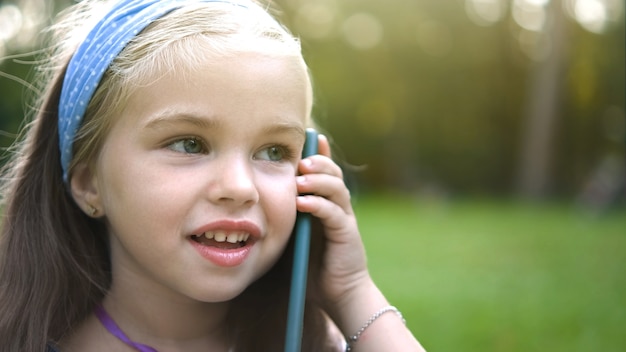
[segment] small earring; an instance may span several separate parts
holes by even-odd
[[[93,218],[98,212],[98,209],[95,207],[91,205],[89,205],[90,214]]]

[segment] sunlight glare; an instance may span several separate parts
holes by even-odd
[[[568,15],[586,30],[597,34],[605,33],[609,27],[618,23],[622,20],[624,4],[623,0],[564,0],[564,9]]]
[[[487,26],[492,25],[500,21],[504,16],[506,12],[506,2],[503,0],[465,0],[465,6],[466,12],[471,21],[480,26]]]
[[[25,49],[31,48],[37,44],[35,39],[39,34],[42,28],[48,24],[51,18],[54,3],[44,0],[19,0],[12,4],[2,4],[0,1],[0,39],[2,56]]]
[[[12,4],[8,4],[0,6],[0,40],[4,41],[8,41],[14,38],[21,28],[22,27],[23,19],[21,10],[16,6]]]
[[[534,6],[545,6],[551,1],[549,0],[524,0],[528,3]]]
[[[321,2],[306,3],[299,7],[296,15],[295,22],[296,27],[299,33],[308,38],[317,39],[322,39],[327,37],[331,34],[336,18],[336,12],[337,12],[332,3],[320,1]]]
[[[607,20],[607,9],[605,3],[599,0],[577,0],[574,9],[575,17],[579,24],[589,31],[596,33],[603,33]]]
[[[365,50],[373,48],[381,42],[383,37],[383,26],[378,18],[368,13],[357,13],[347,18],[342,25],[342,30],[344,37],[349,44],[355,48],[361,50]]]
[[[512,12],[515,22],[524,29],[532,31],[542,31],[546,21],[546,10],[544,6],[548,3],[548,1],[534,0],[514,0]]]

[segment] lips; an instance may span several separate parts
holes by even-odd
[[[242,264],[245,260],[254,244],[260,237],[261,232],[258,226],[253,223],[248,221],[228,220],[221,220],[204,226],[195,231],[190,237],[190,242],[202,257],[219,266],[228,267],[236,266]]]

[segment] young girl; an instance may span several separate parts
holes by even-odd
[[[12,162],[5,168],[4,177],[0,263],[0,345],[3,351],[281,351],[284,347],[292,249],[292,233],[296,211],[312,214],[317,220],[313,238],[302,347],[305,351],[336,351],[346,347],[360,351],[421,351],[420,345],[405,326],[399,312],[387,302],[368,274],[364,251],[340,168],[331,160],[328,140],[319,136],[319,155],[300,160],[306,128],[311,126],[312,87],[298,42],[262,8],[251,1],[237,0],[138,0],[109,3],[94,0],[77,4],[54,28],[59,38],[48,67],[40,72],[49,76],[41,102]]]

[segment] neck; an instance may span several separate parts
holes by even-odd
[[[160,351],[172,350],[196,350],[191,346],[197,346],[203,350],[226,350],[228,344],[226,334],[226,318],[228,311],[228,302],[216,303],[207,303],[194,300],[160,288],[147,289],[142,283],[126,284],[122,285],[114,282],[102,305],[128,337],[136,341],[153,347]]]

